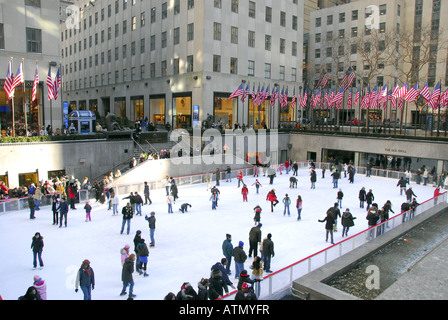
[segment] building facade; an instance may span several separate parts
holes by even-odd
[[[231,126],[235,123],[256,126],[277,127],[280,121],[296,120],[296,109],[279,107],[278,102],[272,109],[267,101],[261,106],[253,107],[251,96],[243,103],[239,98],[227,99],[243,81],[250,89],[250,93],[269,87],[271,93],[273,88],[288,89],[290,102],[294,90],[302,86],[303,2],[298,0],[264,1],[233,0],[229,1],[188,0],[152,1],[121,0],[85,1],[75,3],[80,9],[78,24],[70,26],[66,23],[61,24],[60,38],[62,42],[64,97],[69,106],[68,110],[85,109],[95,111],[102,117],[110,113],[130,121],[147,118],[149,122],[162,125],[169,123],[174,128],[195,127],[210,115],[216,122]]]
[[[371,0],[356,0],[349,3],[334,5],[328,4],[325,8],[311,12],[310,23],[309,50],[310,62],[307,66],[307,87],[312,91],[321,76],[325,73],[330,76],[331,80],[327,89],[335,89],[350,66],[356,74],[356,80],[346,94],[345,100],[351,90],[353,96],[359,87],[364,91],[377,87],[378,91],[386,85],[389,91],[397,85],[402,86],[406,84],[408,89],[418,83],[420,90],[427,82],[431,91],[439,82],[442,88],[448,86],[448,70],[447,37],[440,22],[441,17],[448,15],[448,3],[438,0],[399,0],[393,1]],[[343,121],[355,119],[397,120],[418,126],[425,124],[428,117],[432,115],[432,110],[420,110],[413,102],[400,108],[367,111],[357,107],[347,111],[347,105],[338,114]],[[325,115],[333,118],[338,111],[334,110]],[[446,110],[442,110],[443,117],[445,123]]]
[[[61,123],[61,105],[60,100],[50,102],[47,98],[48,91],[45,84],[50,65],[56,66],[61,62],[60,51],[60,41],[58,0],[43,1],[39,0],[26,0],[22,1],[0,1],[0,64],[2,71],[0,78],[0,110],[1,128],[3,137],[8,131],[11,136],[13,118],[15,123],[14,127],[17,135],[24,135],[25,123],[30,131],[38,130],[43,126],[53,123]],[[22,59],[25,84],[15,89],[14,99],[8,99],[4,90],[4,83],[7,73],[9,61],[12,65],[11,72],[16,75]],[[31,102],[33,84],[35,75],[36,64],[40,80],[36,100]],[[51,67],[53,79],[57,71],[56,67]]]

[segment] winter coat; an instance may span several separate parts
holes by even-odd
[[[374,196],[372,192],[369,191],[366,195],[366,199],[367,203],[371,204],[374,200]]]
[[[197,299],[195,300],[209,300],[209,291],[206,285],[205,285],[200,282],[198,284],[198,288]]]
[[[233,250],[233,246],[231,242],[231,240],[227,239],[223,241],[222,247],[223,255],[226,257],[231,257],[232,255]]]
[[[412,199],[412,196],[416,197],[416,196],[412,189],[410,187],[407,191],[406,189],[406,197],[408,200]]]
[[[215,300],[220,296],[224,295],[224,292],[228,293],[228,290],[227,285],[221,275],[221,271],[219,273],[210,278],[209,296],[210,300]]]
[[[246,187],[248,186],[243,186],[241,193],[244,195],[247,195],[249,192],[248,188]]]
[[[398,181],[397,186],[400,186],[401,188],[405,188],[407,184],[407,182],[403,177]]]
[[[36,289],[34,288],[36,287],[33,286],[29,287],[25,295],[18,298],[18,300],[42,300],[39,293],[38,294],[37,289],[35,294],[32,292]]]
[[[132,275],[134,271],[134,260],[128,257],[125,261],[122,270],[122,281],[125,283],[129,283],[133,282],[133,277]]]
[[[212,266],[211,269],[211,278],[213,275],[213,271],[217,269],[218,270],[221,272],[221,276],[223,277],[224,281],[228,286],[232,286],[233,284],[230,280],[226,271],[226,269],[222,263],[218,262]]]
[[[283,204],[286,206],[289,206],[291,203],[291,199],[289,197],[285,197],[283,200]]]
[[[155,216],[153,216],[147,217],[146,215],[145,219],[148,221],[149,227],[150,229],[154,229],[156,228],[155,226],[156,220]]]
[[[312,182],[316,182],[317,176],[315,171],[312,171],[310,177],[310,181]]]
[[[275,202],[277,199],[277,198],[274,191],[271,191],[267,194],[267,198],[266,199],[271,202]]]
[[[328,230],[332,230],[334,225],[335,221],[332,215],[333,214],[327,214],[327,216],[322,220],[317,220],[320,222],[325,222],[326,220],[325,229]]]
[[[123,220],[125,220],[132,219],[133,217],[132,208],[129,206],[125,206],[125,208],[124,206],[122,210]]]
[[[29,209],[30,208],[35,208],[36,206],[35,202],[33,197],[29,197],[28,200]]]
[[[342,200],[344,195],[342,191],[339,191],[337,194],[337,199]]]
[[[44,246],[43,237],[41,236],[38,237],[40,238],[33,237],[32,240],[31,248],[33,251],[34,252],[40,252],[42,251]]]
[[[75,289],[79,289],[79,286],[84,287],[89,287],[91,284],[93,288],[95,284],[95,280],[94,273],[93,269],[89,266],[90,267],[86,268],[81,267],[78,271],[75,282]]]
[[[121,262],[122,266],[123,266],[126,260],[129,256],[129,249],[121,248],[123,249],[120,249],[121,258]]]
[[[380,218],[379,214],[376,208],[375,207],[371,207],[373,208],[370,208],[366,217],[366,218],[368,221],[368,225],[371,226],[375,226]]]
[[[259,226],[254,226],[256,227],[252,227],[249,233],[249,240],[253,242],[261,242],[262,236],[261,227]]]
[[[39,281],[34,282],[34,285],[33,285],[36,289],[42,300],[47,300],[47,287],[45,281],[41,279],[37,280]]]
[[[342,217],[341,222],[343,227],[353,227],[354,225],[354,219],[356,219],[356,217],[352,217],[354,216],[348,211],[345,211],[342,215]]]
[[[232,254],[234,258],[234,261],[238,263],[243,263],[245,262],[247,258],[247,254],[244,251],[242,247],[238,246],[233,249]]]
[[[263,253],[264,256],[268,257],[272,256],[272,258],[275,254],[274,249],[274,244],[272,240],[267,238],[265,239],[264,239],[262,243]]]
[[[62,214],[67,214],[69,210],[68,202],[64,201],[60,203],[60,207],[59,212]]]
[[[255,294],[255,293],[250,290],[246,293],[246,294],[241,291],[243,290],[239,290],[235,296],[235,300],[258,300]]]
[[[147,245],[143,242],[140,242],[137,246],[137,252],[139,256],[139,260],[144,263],[146,263],[148,262],[148,258],[149,252]]]

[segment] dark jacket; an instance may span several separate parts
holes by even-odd
[[[273,256],[275,255],[274,248],[274,244],[272,240],[268,238],[266,239],[264,239],[262,245],[263,251],[263,255],[267,257]]]
[[[221,275],[221,272],[218,272],[211,277],[209,281],[210,283],[209,292],[209,296],[210,300],[215,300],[220,296],[224,295],[224,292],[228,293],[228,290],[227,285]]]
[[[258,300],[254,292],[250,289],[247,294],[247,295],[244,294],[242,290],[239,290],[235,296],[235,300]]]
[[[133,277],[132,275],[134,271],[134,263],[133,259],[129,258],[128,257],[125,261],[125,262],[122,269],[122,281],[126,283],[134,282],[133,281]]]
[[[373,193],[369,191],[366,195],[366,199],[367,203],[371,204],[373,202],[374,198],[374,197]]]
[[[369,210],[369,212],[366,218],[368,221],[368,225],[371,226],[375,226],[377,223],[380,217],[378,212],[374,210]]]
[[[33,251],[34,252],[41,252],[43,250],[44,244],[43,239],[40,235],[39,238],[33,237],[32,240],[31,248]]]
[[[326,221],[325,229],[329,230],[333,229],[334,223],[335,221],[332,215],[333,214],[327,214],[327,216],[322,220],[317,220],[320,222],[324,222]]]
[[[257,225],[259,226],[252,227],[249,233],[249,240],[253,242],[261,242],[262,238],[262,235],[261,226]]]
[[[64,201],[60,203],[60,208],[59,212],[62,214],[67,214],[69,210],[68,202]]]
[[[33,197],[28,197],[27,201],[28,200],[29,209],[30,208],[35,208],[36,206],[35,201]]]
[[[247,258],[247,255],[244,251],[242,247],[238,246],[234,248],[232,254],[234,257],[234,261],[238,263],[243,263],[245,262]]]
[[[148,222],[150,230],[151,229],[155,229],[155,226],[156,220],[155,216],[151,216],[149,217],[145,216],[145,218]]]
[[[123,220],[132,219],[133,217],[132,208],[127,206],[125,206],[124,208],[123,206],[122,212],[123,216]]]
[[[233,246],[230,239],[227,239],[223,241],[222,247],[223,255],[226,257],[231,257],[232,255],[233,250]]]
[[[366,201],[366,193],[365,189],[361,189],[359,192],[359,200],[362,201]]]
[[[342,222],[343,227],[353,227],[354,225],[354,219],[356,219],[356,217],[352,217],[354,216],[348,211],[345,211],[342,215],[341,224]]]
[[[218,270],[220,271],[225,283],[229,286],[232,286],[233,284],[230,280],[227,273],[225,268],[224,265],[219,262],[218,262],[211,267],[211,272],[213,273],[214,270]],[[211,273],[211,277],[212,275]]]

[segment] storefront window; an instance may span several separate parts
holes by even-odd
[[[118,117],[124,119],[126,116],[126,98],[124,97],[120,98],[115,98],[114,105],[114,114]]]
[[[192,111],[191,96],[181,96],[177,97],[173,97],[173,103],[175,107],[176,113],[176,127],[179,128],[187,128],[192,126]]]
[[[227,95],[223,94],[215,93],[214,104],[214,122],[219,125],[222,125],[223,129],[232,129],[233,125],[237,118],[236,116],[238,111],[238,103],[236,99],[229,100]]]
[[[143,96],[138,96],[140,97],[131,97],[131,119],[129,120],[133,121],[140,120],[144,118],[144,100]]]
[[[165,117],[166,103],[165,97],[158,97],[152,96],[154,97],[150,97],[150,112],[149,121],[156,125],[165,125],[166,123]]]

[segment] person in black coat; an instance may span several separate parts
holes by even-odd
[[[347,208],[342,215],[341,222],[341,223],[343,227],[342,233],[342,237],[347,236],[347,234],[349,230],[349,228],[354,226],[354,219],[356,219],[356,217],[353,217],[353,216],[348,208]]]
[[[37,291],[37,290],[34,286],[30,286],[27,290],[26,294],[23,296],[21,296],[17,299],[20,300],[24,301],[27,300],[42,300],[40,295]]]
[[[44,245],[43,238],[39,232],[36,232],[33,238],[32,239],[31,248],[33,252],[33,269],[36,269],[37,265],[37,259],[39,260],[39,264],[40,268],[43,268],[44,264],[42,258],[42,253]]]
[[[242,287],[235,296],[235,300],[258,300],[257,297],[253,291],[253,288],[246,283],[244,283],[243,282]]]
[[[315,185],[317,178],[317,177],[316,173],[314,169],[312,169],[310,174],[311,188],[311,189],[315,189]]]
[[[123,265],[122,272],[122,277],[123,287],[120,296],[123,296],[127,294],[126,289],[129,285],[129,298],[133,298],[137,296],[133,294],[134,283],[133,276],[134,268],[135,254],[131,254],[125,261]]]
[[[366,195],[367,208],[365,209],[368,211],[373,202],[375,198],[371,189],[370,189],[368,193]]]
[[[27,200],[28,201],[28,205],[30,209],[30,219],[35,219],[35,210],[36,204],[34,199],[32,195],[30,195]]]
[[[214,300],[219,299],[224,295],[224,291],[227,295],[229,292],[227,285],[224,280],[221,271],[218,269],[216,269],[212,271],[212,276],[209,281],[210,282],[209,295],[210,300]]]
[[[400,188],[400,195],[401,195],[404,193],[402,192],[406,192],[406,186],[408,183],[406,179],[404,178],[406,177],[401,177],[397,184]]]
[[[127,224],[127,233],[129,236],[130,230],[130,226],[131,220],[133,217],[133,211],[132,211],[130,203],[128,202],[124,208],[123,206],[122,212],[123,218],[122,222],[122,226],[120,234],[123,234],[124,229],[126,222]]]
[[[360,208],[364,208],[364,203],[366,200],[366,192],[364,187],[362,187],[362,188],[359,192]]]
[[[59,211],[60,215],[59,220],[59,228],[63,227],[62,226],[62,222],[63,218],[65,219],[64,223],[66,228],[67,226],[67,216],[69,209],[69,207],[65,197],[63,197],[60,202],[60,207]]]
[[[179,198],[178,195],[178,189],[174,179],[171,180],[171,185],[170,189],[172,196],[173,194],[174,202]]]
[[[326,222],[325,226],[326,232],[326,242],[328,242],[328,236],[330,233],[331,239],[331,244],[334,244],[333,234],[334,224],[334,219],[332,209],[333,211],[333,207],[327,211],[326,217],[322,220],[317,220],[322,223],[325,222]]]

